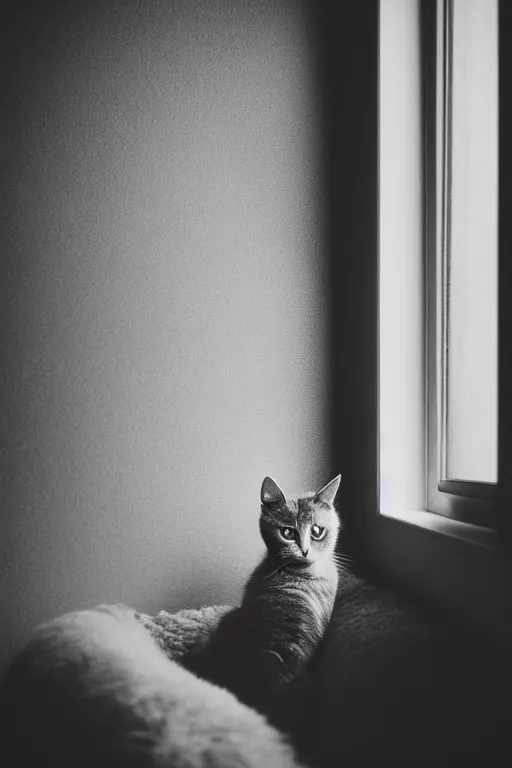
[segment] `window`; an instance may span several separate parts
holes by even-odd
[[[439,5],[445,19],[439,21],[440,29],[445,28],[444,49],[439,55],[440,64],[444,60],[445,163],[444,237],[439,249],[443,257],[444,332],[443,347],[445,390],[443,479],[496,483],[497,477],[497,314],[498,108],[498,0],[452,0]]]
[[[431,381],[437,381],[436,338],[428,305],[434,294],[428,284],[437,271],[426,271],[428,253],[440,254],[435,250],[439,201],[436,192],[436,132],[439,120],[437,69],[439,62],[437,0],[378,0],[368,3],[353,0],[328,5],[330,12],[324,23],[328,59],[327,98],[331,215],[333,307],[333,388],[335,404],[332,452],[343,475],[339,501],[348,523],[342,533],[347,542],[377,576],[484,624],[499,622],[510,597],[503,588],[511,522],[508,500],[511,407],[508,384],[511,380],[508,346],[510,302],[510,220],[508,198],[511,174],[508,117],[508,89],[500,88],[499,159],[499,278],[500,294],[499,317],[499,504],[494,525],[494,499],[447,492],[439,488],[441,474],[435,476],[435,489],[447,507],[434,509],[428,500],[429,428]],[[509,71],[508,31],[511,3],[499,1],[500,73]],[[494,484],[488,480],[458,477],[466,482],[483,483]]]
[[[434,348],[429,361],[429,430],[428,507],[434,511],[484,523],[492,521],[492,505],[477,500],[495,497],[497,476],[497,400],[498,194],[498,0],[445,0],[437,3],[434,83],[431,87],[435,94],[434,119],[430,121],[431,145],[435,141],[435,152],[427,153],[432,194],[435,198],[435,232],[427,249],[429,326],[427,339]]]
[[[448,526],[455,535],[491,543],[494,519],[497,482],[498,275],[498,0],[380,0],[379,194],[380,500],[380,513],[404,518],[412,513],[419,524]]]

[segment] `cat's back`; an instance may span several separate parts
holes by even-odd
[[[254,572],[246,585],[242,607],[246,610],[247,615],[267,616],[270,622],[274,621],[284,632],[288,626],[291,635],[293,629],[309,629],[313,634],[311,642],[318,643],[326,630],[335,602],[338,586],[338,571],[335,562],[328,558],[307,568],[292,566],[276,569],[276,564],[266,557]]]
[[[320,569],[279,568],[270,558],[264,558],[246,584],[242,604],[222,618],[195,670],[202,676],[233,691],[241,700],[262,712],[268,712],[269,703],[279,695],[282,687],[287,685],[302,672],[315,653],[329,623],[337,588],[337,571],[334,563],[326,564]]]

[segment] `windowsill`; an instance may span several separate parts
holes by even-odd
[[[398,520],[406,524],[420,527],[439,534],[466,541],[495,551],[497,540],[497,532],[493,529],[466,523],[424,510],[387,510],[381,513],[382,516]]]

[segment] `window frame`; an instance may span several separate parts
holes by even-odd
[[[450,151],[451,144],[449,107],[451,98],[451,56],[453,12],[453,0],[423,1],[421,15],[424,80],[425,118],[424,122],[425,225],[426,318],[427,390],[427,488],[426,510],[463,522],[494,529],[497,523],[497,506],[498,484],[446,479],[446,369],[446,335],[447,229],[449,225]]]

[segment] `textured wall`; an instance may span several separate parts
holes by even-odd
[[[317,95],[309,20],[299,2],[139,2],[44,3],[3,23],[1,152],[4,182],[0,272],[1,388],[0,667],[35,624],[57,613],[105,601],[122,601],[146,610],[237,599],[245,575],[262,551],[257,530],[259,485],[268,472],[287,490],[300,490],[327,482],[327,344]]]

